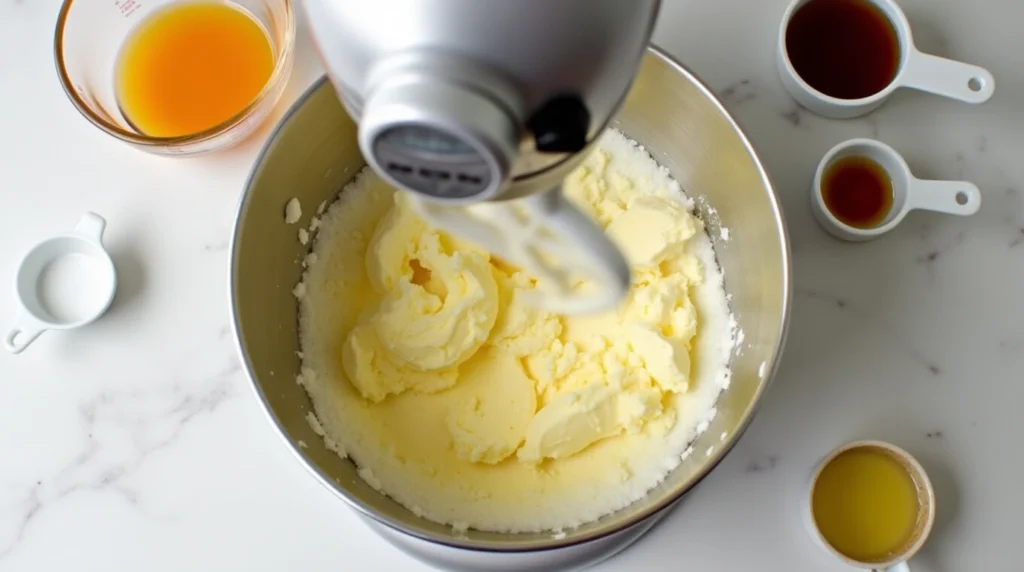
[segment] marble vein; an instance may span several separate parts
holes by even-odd
[[[745,468],[745,473],[760,473],[770,471],[776,468],[779,462],[779,457],[775,455],[766,455],[753,458],[749,460]]]
[[[748,79],[743,79],[727,86],[718,94],[723,103],[730,106],[737,106],[757,98],[757,87]]]
[[[900,334],[894,326],[884,318],[863,308],[846,298],[834,294],[812,289],[798,287],[794,289],[794,295],[800,298],[812,300],[829,304],[841,312],[846,312],[874,327],[886,335],[906,350],[908,356],[914,361],[926,369],[931,375],[936,376],[940,375],[942,371],[941,366],[933,359],[929,357],[912,343],[906,336]]]
[[[203,247],[204,251],[209,252],[223,252],[227,250],[229,246],[229,240],[227,239],[220,240],[204,244]]]
[[[800,127],[802,123],[804,115],[807,111],[797,103],[793,102],[786,111],[781,113],[781,117],[787,121],[792,127]]]
[[[195,384],[198,388],[188,388],[179,382],[131,390],[101,392],[79,406],[81,433],[86,435],[85,445],[69,462],[51,476],[38,479],[28,489],[18,507],[12,534],[6,540],[0,540],[0,563],[16,549],[40,515],[70,496],[88,491],[112,493],[137,510],[145,512],[138,495],[125,481],[143,467],[153,456],[174,445],[182,433],[198,418],[215,414],[223,404],[238,394],[240,365],[232,355],[231,362]],[[126,453],[119,444],[124,440],[131,444]]]

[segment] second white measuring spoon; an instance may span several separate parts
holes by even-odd
[[[874,139],[851,139],[834,146],[820,161],[814,177],[811,196],[812,209],[816,219],[823,228],[836,238],[851,241],[864,241],[880,236],[896,227],[911,210],[918,209],[963,216],[973,215],[980,208],[982,199],[980,190],[973,183],[962,181],[925,180],[914,177],[902,156],[890,146]],[[845,223],[829,210],[823,192],[823,181],[828,170],[840,160],[852,156],[860,156],[875,162],[887,173],[892,185],[893,199],[888,214],[875,226],[868,228],[860,228]]]

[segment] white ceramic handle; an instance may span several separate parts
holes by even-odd
[[[964,181],[942,181],[914,179],[909,182],[908,193],[908,206],[913,209],[920,209],[957,215],[966,216],[973,215],[979,210],[982,200],[981,193],[977,186],[972,183]]]
[[[982,103],[988,101],[994,93],[995,82],[991,72],[978,66],[947,59],[913,50],[910,54],[900,80],[901,85],[970,103]]]
[[[105,229],[106,223],[105,219],[99,215],[92,212],[86,212],[75,227],[75,232],[102,245],[103,233]]]
[[[22,315],[16,322],[15,326],[10,329],[4,339],[4,346],[11,352],[15,354],[21,353],[25,349],[40,335],[48,329],[44,325],[27,315]]]
[[[910,568],[907,562],[905,560],[904,562],[900,562],[886,568],[882,569],[872,569],[872,572],[911,572]]]
[[[613,308],[628,294],[631,279],[628,263],[619,249],[590,218],[566,200],[559,187],[550,191],[511,201],[479,203],[465,207],[447,207],[413,197],[412,204],[423,218],[434,225],[466,238],[506,259],[510,263],[523,268],[539,280],[539,296],[529,299],[531,303],[561,314],[595,313]],[[578,283],[582,279],[588,287],[581,290]]]

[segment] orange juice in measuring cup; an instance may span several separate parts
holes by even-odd
[[[112,135],[149,151],[167,154],[188,154],[223,148],[241,140],[265,120],[282,93],[292,64],[294,18],[289,0],[117,0],[109,4],[88,0],[66,0],[59,13],[55,44],[59,79],[73,104],[93,124]]]

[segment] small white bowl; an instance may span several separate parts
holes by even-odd
[[[973,215],[980,208],[982,199],[980,190],[972,183],[964,181],[950,181],[924,180],[915,178],[901,155],[888,145],[874,139],[851,139],[838,144],[826,153],[819,163],[814,177],[811,195],[812,210],[818,223],[831,235],[842,240],[856,241],[870,240],[890,231],[902,221],[909,211],[919,209],[963,216]],[[858,228],[840,221],[827,207],[823,194],[823,178],[829,167],[839,160],[850,156],[862,156],[874,161],[887,172],[893,187],[893,202],[886,217],[879,225],[869,228]]]
[[[803,502],[802,512],[804,523],[815,542],[820,548],[854,568],[871,570],[875,572],[910,572],[908,561],[923,547],[929,536],[934,525],[936,501],[933,485],[925,470],[917,460],[906,451],[890,443],[874,440],[862,440],[844,444],[828,453],[817,465],[810,476],[808,490]],[[899,553],[884,562],[865,562],[856,560],[841,553],[829,544],[819,528],[813,509],[813,498],[816,485],[825,467],[843,452],[861,448],[870,448],[882,450],[899,461],[911,476],[918,489],[919,515],[920,523],[911,542]]]
[[[14,325],[4,338],[4,346],[13,353],[20,353],[40,335],[47,330],[66,330],[83,326],[99,318],[109,307],[116,291],[116,272],[112,259],[101,243],[106,221],[96,214],[87,211],[73,231],[47,240],[37,245],[23,258],[16,275],[15,290],[21,311]]]

